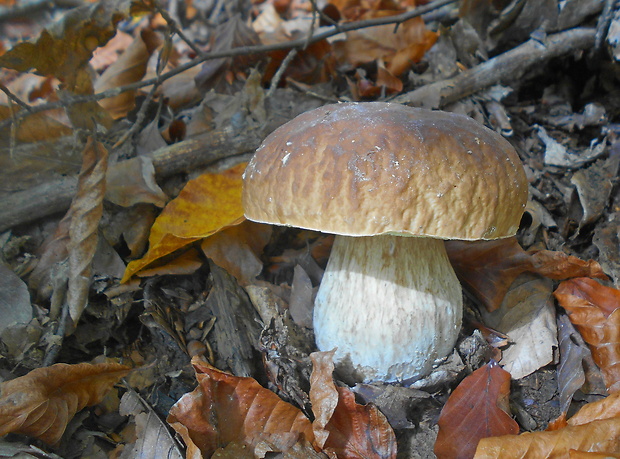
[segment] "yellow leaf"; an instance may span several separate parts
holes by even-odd
[[[128,265],[122,282],[126,282],[129,278],[155,261],[198,240],[209,236],[225,228],[239,224],[245,219],[241,199],[242,179],[241,177],[247,163],[242,163],[223,172],[215,174],[204,174],[195,179],[188,182],[177,198],[171,201],[164,209],[153,225],[149,238],[149,250],[142,259],[133,261]]]

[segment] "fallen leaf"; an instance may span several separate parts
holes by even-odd
[[[355,403],[355,395],[348,387],[338,387],[334,384],[332,374],[334,368],[333,359],[334,351],[327,352],[315,352],[310,355],[313,365],[311,380],[310,400],[315,418],[313,426],[317,444],[325,452],[339,458],[396,458],[396,439],[393,431],[385,417],[373,404],[362,405]]]
[[[482,311],[485,324],[509,337],[511,345],[502,351],[502,357],[500,363],[504,369],[510,373],[513,379],[520,379],[547,365],[554,360],[554,351],[557,347],[557,331],[555,321],[555,308],[552,295],[552,281],[533,274],[525,273],[518,277],[512,284],[498,309],[490,313]]]
[[[143,29],[117,60],[105,70],[103,74],[97,79],[94,85],[95,92],[102,92],[106,90],[119,87],[139,81],[144,77],[148,61],[152,53],[162,44],[162,40],[155,31],[148,29]],[[117,96],[101,100],[99,104],[115,119],[121,118],[134,108],[135,91],[127,91]]]
[[[395,32],[393,25],[382,25],[354,31],[346,33],[346,38],[342,40],[336,40],[331,43],[339,61],[348,63],[353,67],[380,59],[386,63],[386,68],[392,75],[399,77],[415,63],[420,61],[428,49],[432,47],[439,34],[426,29],[424,22],[419,16],[401,23]],[[396,14],[401,11],[391,12]],[[383,17],[389,14],[383,13]]]
[[[218,449],[236,441],[252,447],[263,441],[285,448],[292,438],[295,442],[302,438],[312,442],[314,438],[311,423],[298,408],[283,401],[275,394],[259,385],[253,378],[233,376],[216,369],[195,356],[192,360],[199,386],[192,392],[184,395],[171,409],[167,421],[182,437],[188,448],[187,457],[210,457]]]
[[[558,384],[560,404],[560,410],[564,415],[567,413],[574,394],[578,390],[585,384],[586,378],[583,366],[585,357],[589,352],[585,347],[580,346],[576,336],[578,334],[565,313],[557,316],[560,360],[556,369]]]
[[[272,229],[271,225],[257,223],[246,220],[238,225],[227,228],[203,240],[201,246],[203,253],[214,262],[236,278],[240,285],[245,286],[263,271],[263,264],[259,257],[271,237]]]
[[[241,202],[242,174],[245,169],[246,164],[242,163],[221,173],[204,174],[193,180],[189,181],[177,197],[166,206],[153,225],[149,238],[149,249],[143,258],[130,263],[121,282],[127,282],[129,278],[155,261],[180,249],[198,240],[209,236],[225,228],[237,225],[243,221],[243,208]]]
[[[83,152],[83,164],[78,179],[77,191],[68,212],[72,215],[69,227],[69,264],[70,268],[67,295],[67,301],[71,320],[75,326],[88,302],[88,295],[91,279],[92,263],[98,244],[98,229],[103,211],[103,201],[105,193],[108,161],[108,152],[102,144],[89,137]]]
[[[166,425],[149,405],[134,390],[130,390],[123,395],[120,402],[119,411],[120,416],[131,416],[131,421],[135,426],[135,440],[132,444],[124,444],[123,457],[146,457],[174,459],[183,459],[180,446],[174,438]]]
[[[511,285],[518,276],[525,272],[532,272],[557,280],[586,276],[607,279],[600,266],[596,261],[591,260],[587,262],[561,252],[550,251],[546,250],[525,252],[514,237],[491,241],[446,241],[446,250],[457,275],[465,287],[469,291],[491,312],[498,308]]]
[[[569,314],[570,321],[574,324],[590,347],[594,360],[601,369],[607,387],[610,392],[620,391],[620,290],[604,286],[589,278],[576,278],[561,283],[554,293],[558,302]]]
[[[56,444],[62,436],[69,422],[77,412],[86,407],[99,403],[116,382],[130,371],[129,367],[115,363],[95,364],[82,363],[73,365],[59,364],[33,370],[26,375],[0,384],[0,434],[17,433],[35,437],[49,444]]]
[[[8,327],[15,324],[25,324],[31,321],[33,317],[33,311],[27,285],[7,266],[0,261],[0,334]]]
[[[106,199],[114,204],[125,207],[130,207],[140,203],[152,204],[158,207],[164,207],[168,199],[155,180],[155,170],[151,158],[143,156],[140,156],[115,164],[108,170],[107,177]]]
[[[486,437],[517,433],[520,428],[508,413],[509,409],[510,374],[499,367],[496,362],[492,361],[464,379],[453,392],[443,408],[438,422],[439,430],[435,446],[435,453],[440,459],[459,458],[471,458],[479,441]]]
[[[71,128],[50,116],[48,112],[43,113],[36,113],[28,115],[17,123],[15,127],[15,139],[20,142],[39,142],[52,140],[64,136],[70,135],[73,132]],[[11,118],[12,116],[23,115],[17,106],[11,107],[0,105],[0,121]],[[4,129],[0,132],[8,139],[10,135],[9,129]]]

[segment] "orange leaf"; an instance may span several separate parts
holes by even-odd
[[[539,459],[569,457],[570,450],[594,452],[620,453],[620,416],[609,419],[594,421],[584,425],[566,427],[555,431],[547,432],[524,433],[520,435],[509,435],[485,438],[480,441],[474,457],[476,459],[519,459],[528,457]]]
[[[199,386],[192,392],[184,395],[170,410],[168,422],[183,438],[188,448],[187,457],[199,457],[198,452],[205,458],[211,457],[215,450],[232,442],[239,442],[253,447],[262,441],[283,449],[290,447],[291,440],[305,439],[311,442],[314,440],[311,423],[298,408],[283,401],[274,393],[262,387],[252,378],[234,376],[216,369],[195,356],[192,360]]]
[[[198,240],[209,236],[225,228],[239,224],[244,220],[244,214],[241,202],[242,174],[245,169],[246,163],[242,163],[223,172],[215,174],[204,174],[195,179],[188,182],[177,198],[168,203],[153,225],[149,238],[149,250],[142,259],[133,261],[128,265],[122,282],[126,282],[129,278],[155,261]]]
[[[57,364],[50,367],[36,369],[24,376],[0,384],[0,434],[17,433],[36,437],[49,444],[56,444],[63,434],[68,423],[77,412],[85,407],[99,403],[116,382],[130,371],[129,367],[115,363],[95,364],[82,363],[73,365]]]
[[[439,430],[435,446],[435,454],[442,459],[453,458],[471,458],[478,443],[482,438],[501,435],[518,433],[519,429],[518,425],[508,414],[509,409],[508,400],[510,385],[510,374],[492,362],[480,368],[463,380],[451,395],[443,409],[438,422]]]
[[[560,305],[568,311],[570,320],[574,324],[590,347],[595,362],[601,369],[606,386],[610,392],[620,391],[620,290],[603,286],[594,280],[587,278],[576,278],[561,283],[554,294]]]
[[[468,290],[491,312],[499,307],[506,293],[517,276],[524,272],[532,272],[553,279],[558,280],[584,276],[608,279],[597,262],[592,260],[584,261],[564,253],[546,250],[525,252],[518,243],[515,237],[498,240],[469,242],[465,241],[446,241],[446,248],[451,262],[458,277]]]
[[[334,350],[330,352],[316,352],[311,355],[313,367],[310,396],[313,407],[313,412],[316,418],[313,424],[313,428],[317,438],[318,446],[322,446],[327,454],[332,453],[340,459],[370,458],[396,458],[396,439],[393,431],[384,415],[373,404],[361,405],[356,403],[354,393],[346,387],[336,387],[332,378]]]

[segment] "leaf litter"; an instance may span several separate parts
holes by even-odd
[[[598,1],[525,2],[518,8],[494,2],[335,1],[325,6],[299,0],[239,2],[101,2],[73,8],[57,5],[52,12],[60,21],[50,26],[38,11],[19,25],[31,42],[15,40],[16,21],[2,19],[0,126],[2,171],[0,257],[7,274],[0,296],[10,309],[0,334],[3,377],[0,405],[21,396],[5,430],[47,441],[46,454],[80,458],[96,450],[126,458],[150,450],[190,457],[382,457],[400,457],[549,457],[599,453],[618,455],[616,325],[618,268],[617,102],[613,95],[617,57],[617,18]],[[505,135],[518,150],[529,177],[530,200],[516,239],[476,244],[451,241],[445,244],[467,295],[464,324],[455,352],[427,380],[408,387],[375,384],[350,389],[333,377],[329,353],[313,354],[312,305],[333,240],[327,235],[244,222],[240,200],[241,172],[262,138],[295,115],[328,102],[392,99],[464,113]],[[103,367],[84,363],[105,355],[117,358],[129,366]],[[62,419],[51,427],[52,413],[31,408],[38,402],[61,408]],[[185,453],[172,439],[166,417],[184,441]],[[585,66],[593,70],[586,82],[577,70]],[[130,388],[111,389],[122,375]],[[97,372],[96,383],[79,371]],[[418,7],[426,13],[411,17]]]

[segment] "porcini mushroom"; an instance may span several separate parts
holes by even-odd
[[[435,363],[452,351],[459,333],[462,315],[462,290],[446,254],[443,239],[486,240],[508,237],[516,233],[527,199],[527,182],[519,157],[507,140],[466,116],[387,103],[370,102],[327,105],[300,115],[271,133],[256,151],[244,174],[243,203],[247,219],[259,222],[317,230],[336,235],[330,258],[316,297],[313,324],[319,350],[337,349],[335,356],[337,368],[346,379],[356,381],[413,381],[428,374]]]

